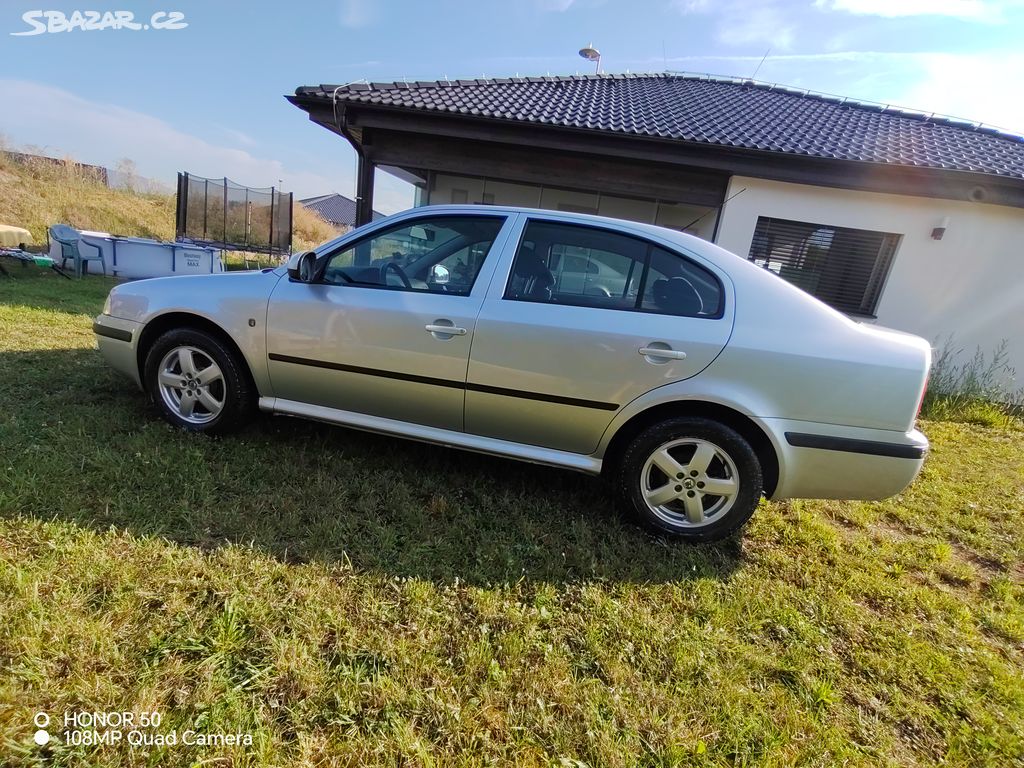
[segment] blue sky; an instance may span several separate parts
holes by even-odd
[[[5,1],[0,8],[0,131],[8,143],[111,166],[124,156],[134,160],[141,174],[171,184],[176,170],[231,178],[254,187],[282,183],[302,197],[334,190],[353,194],[355,155],[342,139],[314,125],[281,97],[303,84],[493,76],[586,73],[594,68],[575,53],[590,41],[602,51],[604,72],[656,72],[671,70],[750,76],[768,51],[756,79],[968,118],[1024,133],[1024,0],[631,0],[557,0],[392,2],[388,0],[300,0],[260,3],[225,0],[168,0],[162,3],[112,0],[89,4]],[[188,26],[177,30],[106,30],[14,35],[32,29],[22,14],[39,8],[71,14],[77,8],[132,12],[137,22],[148,22],[155,11],[181,11]],[[377,207],[388,213],[412,202],[408,187],[387,177],[378,179]]]

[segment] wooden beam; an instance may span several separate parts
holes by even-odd
[[[356,218],[355,223],[357,227],[372,221],[373,215],[374,180],[375,163],[368,159],[361,153],[358,157],[357,184],[356,211]]]
[[[378,164],[425,168],[459,175],[482,176],[496,180],[583,190],[627,197],[657,199],[716,207],[722,202],[728,182],[726,174],[611,157],[477,141],[459,140],[442,136],[437,137],[375,129],[373,146],[363,149]]]

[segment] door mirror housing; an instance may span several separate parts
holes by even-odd
[[[294,254],[290,257],[287,266],[288,277],[293,281],[300,282],[311,282],[313,279],[316,261],[316,253],[313,251],[307,251]]]

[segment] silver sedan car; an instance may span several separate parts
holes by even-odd
[[[930,345],[921,338],[852,321],[763,268],[697,238],[655,226],[570,213],[489,206],[447,206],[414,209],[365,226],[271,270],[143,280],[115,286],[93,328],[106,360],[148,393],[170,423],[194,432],[222,433],[240,427],[258,409],[595,474],[607,477],[624,511],[658,533],[709,542],[734,533],[750,518],[761,497],[877,499],[899,493],[916,477],[929,445],[914,425],[930,369]]]

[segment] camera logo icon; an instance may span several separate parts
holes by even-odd
[[[33,739],[37,745],[42,746],[48,743],[50,739],[50,735],[46,729],[50,722],[50,718],[48,714],[44,712],[37,712],[33,719],[34,723],[38,729],[35,733]]]

